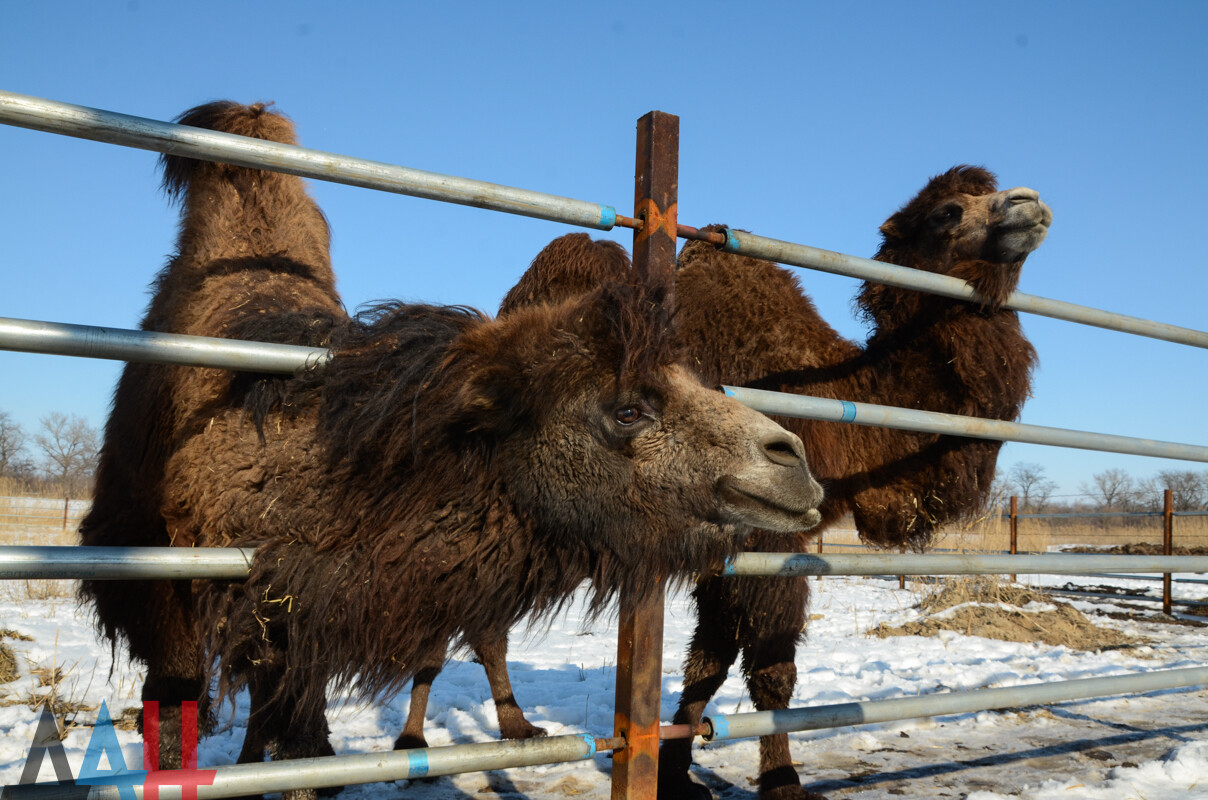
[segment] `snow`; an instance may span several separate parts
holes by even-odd
[[[944,797],[982,799],[1070,800],[1208,798],[1208,691],[1186,689],[1061,704],[1044,709],[978,713],[791,734],[794,759],[807,786],[832,798]],[[919,618],[917,590],[898,590],[896,580],[828,578],[815,582],[808,641],[799,650],[795,706],[883,699],[1207,664],[1204,630],[1136,619],[1095,618],[1095,622],[1146,640],[1145,647],[1088,653],[1061,646],[995,641],[946,631],[935,637],[869,638],[864,632],[882,623],[897,625]],[[615,626],[611,620],[586,621],[577,603],[546,630],[514,633],[509,663],[516,696],[531,721],[555,734],[611,735],[616,656]],[[59,695],[95,707],[104,699],[114,717],[138,702],[141,672],[97,639],[87,611],[68,597],[29,600],[22,581],[0,585],[0,624],[33,640],[2,639],[17,654],[21,676],[0,688],[0,704],[40,691],[30,669],[57,664],[62,669]],[[601,800],[609,795],[609,758],[600,754],[591,762],[522,768],[394,784],[349,787],[341,797],[353,800],[383,795],[442,800],[484,793],[553,797],[572,795]],[[497,734],[494,710],[482,667],[464,658],[452,660],[433,686],[426,731],[431,746],[495,740]],[[389,750],[406,716],[406,694],[372,705],[334,696],[328,707],[333,744],[338,754]],[[757,742],[745,740],[698,746],[694,776],[723,800],[749,800],[756,795]],[[681,592],[668,597],[663,664],[662,718],[670,720],[682,687],[681,661],[695,622],[689,598]],[[25,704],[0,705],[0,783],[18,782],[38,718]],[[199,744],[201,767],[233,762],[240,748],[248,709],[246,695],[220,713],[218,730]],[[735,669],[705,713],[729,713],[754,710]],[[79,770],[91,727],[76,727],[64,742],[73,770]],[[137,769],[142,757],[137,733],[118,731],[127,766]],[[1073,601],[1083,610],[1131,610],[1121,601]],[[1080,579],[1084,582],[1153,588],[1145,581]],[[1196,596],[1199,587],[1176,583],[1177,595]],[[1070,579],[1053,577],[1034,582],[1058,587]],[[97,712],[83,711],[76,722],[90,724]],[[40,780],[54,778],[47,760]]]

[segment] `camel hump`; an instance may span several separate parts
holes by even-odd
[[[200,105],[186,111],[175,120],[179,124],[291,145],[297,143],[295,128],[293,122],[283,114],[272,110],[273,103],[263,101],[246,105],[227,100],[220,100]],[[171,197],[179,197],[198,177],[198,170],[208,163],[181,156],[165,155],[160,158],[164,173],[163,187]]]

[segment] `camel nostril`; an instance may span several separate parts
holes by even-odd
[[[1012,205],[1017,205],[1025,203],[1034,203],[1039,201],[1039,192],[1025,187],[1018,187],[1008,191],[1006,195],[1007,202]]]
[[[770,461],[782,466],[796,467],[803,463],[804,457],[804,450],[799,439],[795,436],[786,432],[777,436],[770,437],[762,443],[763,452]]]

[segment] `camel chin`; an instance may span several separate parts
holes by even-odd
[[[767,484],[761,481],[746,481],[730,476],[719,481],[718,490],[722,503],[722,516],[725,521],[734,524],[744,524],[754,528],[784,533],[807,530],[816,526],[822,520],[816,505],[821,503],[822,493],[820,486],[816,492],[816,500],[805,506],[796,503],[789,505],[784,498],[769,491]],[[816,488],[817,486],[807,472],[803,477]]]
[[[997,245],[1002,262],[1015,262],[1023,259],[1043,243],[1052,221],[1052,212],[1049,206],[1040,200],[1038,192],[1026,187],[1018,187],[998,193],[996,203],[1004,216],[998,227]]]

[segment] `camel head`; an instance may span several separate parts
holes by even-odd
[[[1017,284],[1023,260],[1044,241],[1053,213],[1034,190],[1022,186],[998,192],[994,175],[981,167],[957,166],[931,179],[919,194],[881,225],[883,243],[875,259],[954,276],[968,281],[989,306],[1000,306]]]
[[[660,294],[633,283],[607,283],[591,292],[559,302],[519,306],[457,345],[473,363],[455,401],[463,424],[491,442],[492,458],[519,510],[538,522],[540,535],[579,541],[632,568],[695,569],[756,527],[788,533],[817,525],[822,492],[806,465],[801,440],[764,416],[704,386],[681,364]]]
[[[587,233],[571,233],[555,239],[540,251],[517,283],[504,297],[499,308],[500,315],[505,315],[518,308],[543,303],[558,302],[585,294],[607,282],[623,282],[629,279],[632,265],[628,254],[622,246],[615,242],[604,240],[592,240]]]

